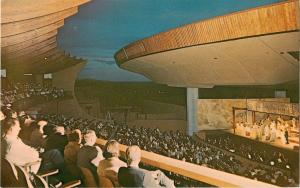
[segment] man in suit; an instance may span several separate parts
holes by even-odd
[[[141,159],[141,151],[139,147],[137,146],[129,146],[126,151],[126,153],[127,163],[128,167],[122,167],[119,169],[118,176],[119,184],[124,187],[159,187],[162,185],[166,187],[175,187],[173,181],[171,180],[163,173],[159,170],[154,171],[150,171],[143,169],[139,168],[139,163]]]
[[[102,150],[97,146],[95,145],[97,138],[97,137],[94,131],[92,130],[86,130],[88,131],[84,134],[84,138],[85,144],[78,150],[77,157],[77,166],[87,168],[91,171],[97,183],[98,181],[97,167],[99,166],[99,162],[104,159],[102,154]]]

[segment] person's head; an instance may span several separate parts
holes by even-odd
[[[126,151],[126,157],[128,166],[129,165],[133,165],[138,166],[139,163],[141,159],[141,151],[139,147],[135,145],[131,146],[129,146]]]
[[[97,137],[96,136],[95,131],[91,130],[87,130],[85,134],[84,135],[84,141],[85,141],[87,145],[89,145],[93,146],[96,142]]]
[[[76,129],[72,131],[68,136],[68,141],[71,142],[75,142],[79,144],[80,144],[82,139],[81,138],[81,131],[78,129]]]
[[[105,147],[104,152],[103,154],[106,159],[109,158],[114,157],[118,157],[119,155],[119,143],[115,140],[110,140],[106,143]]]
[[[41,120],[37,122],[37,126],[36,126],[43,135],[44,133],[43,129],[44,127],[45,126],[49,123],[48,122],[44,120]]]
[[[6,117],[2,111],[0,111],[0,121],[4,120]]]
[[[38,123],[38,125],[43,127],[47,125],[49,123],[45,120],[41,120],[39,121],[38,121],[37,125]]]
[[[43,127],[43,131],[44,135],[49,136],[53,134],[54,132],[54,125],[52,124],[48,124],[44,126]]]
[[[5,119],[2,125],[2,130],[5,135],[8,135],[17,137],[21,129],[20,127],[20,123],[19,123],[18,119],[10,118],[6,118],[8,119]]]
[[[4,110],[2,111],[5,116],[5,117],[10,118],[17,118],[18,117],[17,112],[9,108],[4,108],[6,109],[2,109]]]
[[[62,126],[55,126],[54,128],[54,132],[59,134],[64,135],[65,133],[65,128]]]
[[[21,117],[26,115],[25,111],[19,111],[18,116]]]

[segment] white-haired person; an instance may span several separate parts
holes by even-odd
[[[133,146],[129,146],[126,151],[127,167],[122,167],[119,169],[118,176],[119,184],[124,187],[162,187],[160,186],[169,187],[175,187],[174,185],[174,181],[168,178],[164,173],[159,170],[154,171],[150,171],[143,169],[139,168],[139,164],[141,160],[141,151],[139,147],[135,145]]]
[[[101,161],[100,162],[97,171],[99,176],[102,176],[110,179],[114,185],[115,187],[119,187],[118,178],[118,172],[120,167],[127,167],[127,164],[119,159],[119,143],[115,140],[111,140],[107,142],[104,149],[103,155],[105,159]]]
[[[8,118],[1,122],[3,130],[3,136],[1,142],[1,157],[4,158],[13,163],[20,166],[25,166],[29,163],[30,163],[34,164],[31,166],[31,171],[36,173],[40,167],[40,163],[41,159],[40,160],[38,151],[31,147],[23,143],[23,142],[18,136],[21,129],[20,124],[18,119],[10,118]]]
[[[95,131],[91,130],[87,130],[85,134],[84,135],[84,139],[85,143],[79,150],[77,156],[77,164],[79,167],[83,167],[89,169],[92,173],[97,183],[98,181],[97,167],[99,166],[99,162],[104,159],[102,153],[102,151],[99,146],[95,146],[95,145],[97,138]]]

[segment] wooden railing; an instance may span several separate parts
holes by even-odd
[[[115,59],[119,65],[131,59],[151,54],[175,49],[197,45],[201,45],[211,43],[248,37],[284,32],[289,32],[299,30],[299,7],[298,0],[291,0],[289,1],[283,2],[242,11],[194,23],[180,27],[164,32],[157,34],[145,39],[137,41],[119,50],[115,55]]]
[[[236,175],[220,171],[206,167],[190,163],[175,159],[156,154],[151,152],[142,151],[142,162],[148,165],[156,167],[165,170],[196,180],[212,185],[220,187],[265,187],[263,188],[272,187],[276,187],[276,186],[262,182],[257,181]],[[124,155],[127,147],[128,146],[120,144],[121,155]],[[107,141],[102,139],[98,139],[97,144],[104,146]]]

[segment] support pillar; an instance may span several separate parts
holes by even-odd
[[[193,133],[198,131],[198,117],[197,119],[198,113],[198,88],[187,88],[187,134],[191,136],[193,135]]]

